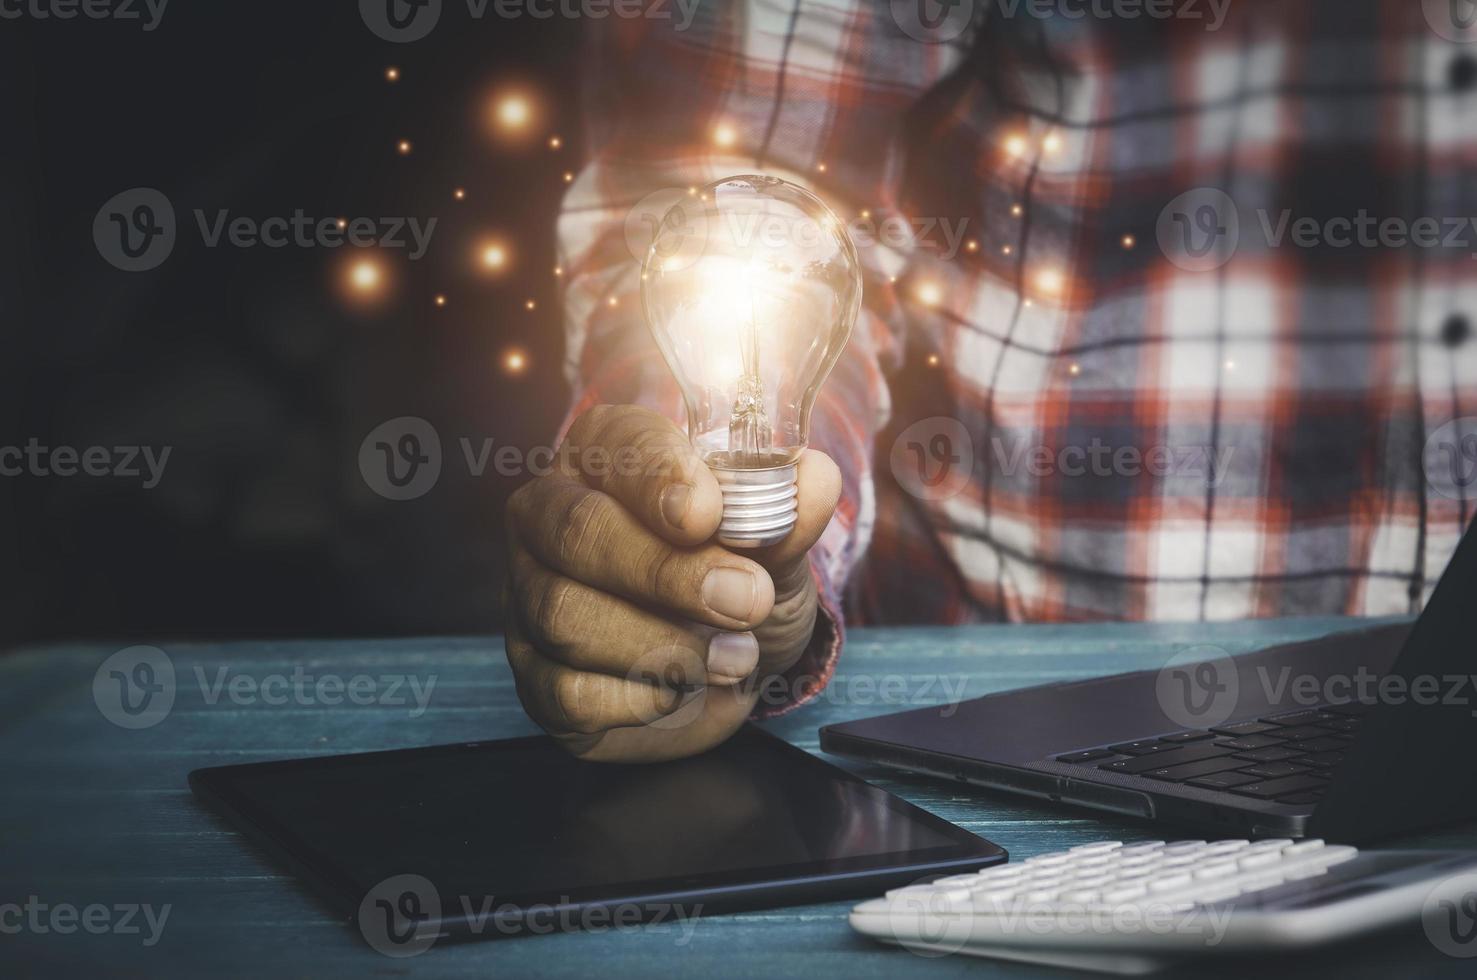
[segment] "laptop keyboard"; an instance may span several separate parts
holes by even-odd
[[[1055,756],[1056,761],[1289,804],[1317,804],[1322,798],[1334,768],[1341,763],[1370,705],[1359,703],[1306,708],[1199,730],[1184,730],[1126,742],[1083,749]]]

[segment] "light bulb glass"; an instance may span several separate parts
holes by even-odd
[[[644,263],[642,294],[645,313],[656,342],[683,392],[692,444],[718,478],[726,499],[719,541],[733,547],[756,547],[780,541],[795,523],[795,465],[808,443],[811,413],[820,387],[843,350],[860,308],[862,285],[857,253],[842,223],[819,198],[798,185],[769,176],[741,175],[719,180],[683,197],[661,220]]]

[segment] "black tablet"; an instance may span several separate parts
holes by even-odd
[[[421,951],[438,940],[648,922],[717,912],[870,896],[923,877],[1005,861],[1005,851],[751,725],[722,746],[701,757],[638,767],[575,760],[546,736],[202,769],[189,775],[193,791],[313,884],[381,951],[403,955]]]

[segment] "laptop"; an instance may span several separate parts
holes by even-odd
[[[1477,817],[1477,532],[1465,534],[1419,618],[1364,628],[1236,656],[1190,647],[1158,669],[999,693],[953,705],[935,706],[821,728],[820,747],[829,753],[1028,796],[1199,829],[1222,837],[1317,837],[1346,842],[1366,841]]]

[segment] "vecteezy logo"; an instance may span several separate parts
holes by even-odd
[[[672,645],[652,649],[636,659],[626,675],[627,685],[623,688],[630,714],[646,727],[662,730],[680,730],[700,719],[704,710],[707,688],[704,676],[689,676],[683,665],[682,648]]]
[[[893,19],[900,29],[912,39],[926,43],[943,43],[953,40],[963,33],[972,21],[974,10],[974,0],[891,0],[891,11]]]
[[[359,6],[362,18],[367,27],[377,36],[384,40],[399,43],[410,43],[426,37],[437,24],[441,16],[443,0],[360,0]]]
[[[1203,187],[1193,189],[1174,198],[1161,212],[1156,225],[1156,236],[1162,252],[1176,266],[1190,272],[1210,271],[1228,263],[1235,253],[1239,242],[1239,215],[1234,202],[1227,194],[1215,188]]]
[[[942,500],[955,496],[968,485],[974,468],[974,446],[969,432],[959,420],[948,417],[931,417],[914,423],[906,428],[895,440],[890,454],[891,469],[899,485],[912,495],[923,500]]]
[[[425,420],[411,415],[388,420],[374,429],[361,442],[358,460],[361,474],[367,485],[379,495],[392,500],[408,500],[420,497],[432,489],[440,477],[442,453],[438,432]]]
[[[686,189],[667,188],[647,194],[627,213],[624,223],[624,232],[628,249],[637,262],[645,263],[654,243],[658,247],[651,260],[661,272],[676,272],[691,266],[704,252],[708,231],[705,204]]]
[[[372,948],[384,955],[397,958],[411,957],[423,953],[433,945],[441,932],[441,903],[439,894],[432,882],[422,876],[414,874],[399,874],[381,881],[367,892],[361,902],[358,913],[358,922],[361,933]]]
[[[1471,43],[1477,40],[1477,0],[1422,0],[1423,11],[1429,25],[1436,34],[1445,40],[1457,43]]]
[[[908,942],[905,948],[922,958],[936,958],[959,952],[972,933],[974,902],[984,904],[986,899],[976,899],[964,907],[946,900],[939,890],[929,886],[929,879],[920,879],[907,888],[899,889],[889,895],[887,913],[888,927],[892,938]]]
[[[93,222],[94,242],[101,256],[113,266],[128,272],[148,271],[162,264],[172,252],[176,237],[175,214],[170,200],[158,190],[141,187],[121,192],[110,199],[100,208]]]
[[[171,711],[176,695],[176,677],[172,661],[163,650],[150,646],[135,646],[118,651],[107,658],[95,673],[92,687],[94,701],[103,717],[119,727],[136,730],[152,727],[164,719]]]
[[[1177,652],[1158,673],[1156,680],[1156,698],[1163,713],[1173,723],[1183,728],[1202,729],[1225,723],[1234,712],[1239,696],[1239,677],[1235,664],[1225,651],[1210,645],[1196,645]]]
[[[1422,926],[1429,940],[1442,952],[1452,957],[1465,958],[1477,957],[1477,873],[1470,872],[1451,877],[1439,883],[1428,893],[1422,908]]]
[[[1463,417],[1448,421],[1429,436],[1423,449],[1422,464],[1426,481],[1434,492],[1451,499],[1477,499],[1477,443],[1477,417]]]

